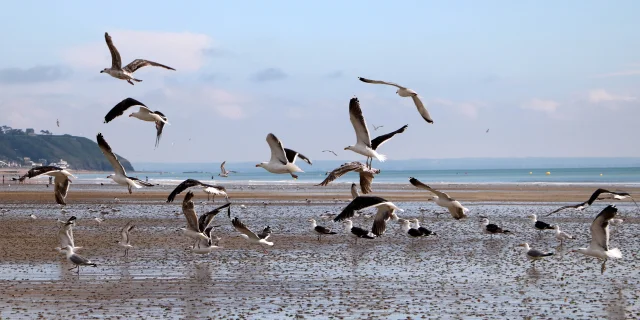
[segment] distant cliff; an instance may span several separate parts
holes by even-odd
[[[96,142],[87,138],[68,135],[56,135],[46,134],[36,135],[32,133],[27,129],[30,134],[18,130],[4,131],[0,130],[0,160],[5,161],[16,161],[21,163],[24,157],[28,157],[34,162],[40,162],[40,159],[46,159],[49,163],[54,162],[58,162],[62,159],[68,162],[70,169],[80,170],[113,171],[112,167],[100,150]],[[118,155],[118,158],[126,171],[135,171],[128,160]]]

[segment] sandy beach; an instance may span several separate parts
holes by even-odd
[[[578,239],[560,246],[550,231],[539,236],[525,217],[533,212],[541,216],[566,203],[586,200],[596,186],[476,185],[437,185],[471,209],[470,218],[456,221],[433,203],[428,193],[403,185],[374,185],[375,194],[390,200],[406,211],[399,215],[405,218],[419,218],[424,226],[436,232],[438,236],[413,241],[400,232],[397,224],[391,223],[383,238],[355,242],[343,232],[343,225],[319,218],[324,213],[338,213],[351,200],[347,184],[336,184],[324,189],[310,185],[236,186],[227,188],[233,203],[231,217],[238,216],[252,229],[258,230],[269,224],[274,230],[271,240],[276,244],[265,254],[260,248],[250,245],[232,229],[226,214],[219,214],[214,221],[222,248],[209,255],[195,255],[185,249],[192,243],[177,230],[186,224],[180,210],[182,194],[172,203],[163,202],[173,186],[135,190],[133,195],[126,194],[124,188],[111,185],[72,185],[64,215],[54,202],[51,187],[27,185],[0,186],[0,208],[10,210],[0,217],[0,262],[0,288],[4,298],[0,302],[0,317],[9,319],[24,318],[137,318],[356,319],[459,318],[582,318],[631,319],[640,317],[640,268],[638,257],[640,250],[639,211],[630,201],[615,202],[625,223],[612,229],[611,245],[623,251],[623,259],[609,261],[604,275],[600,275],[600,262],[569,251],[589,244],[589,224],[606,203],[600,203],[581,213],[569,211],[538,219],[557,224]],[[78,218],[74,236],[80,253],[98,264],[98,268],[83,268],[78,276],[70,270],[71,264],[53,248],[58,247],[56,218],[65,219],[72,215]],[[532,268],[518,244],[526,241],[537,249],[554,251],[555,255]],[[488,236],[481,233],[477,222],[480,214],[512,231],[511,235]],[[117,243],[121,228],[132,219],[137,226],[132,233],[133,247],[126,259]],[[309,227],[309,217],[339,233],[319,240]],[[211,203],[200,190],[194,189],[198,211],[210,210],[224,203],[223,198]],[[103,204],[121,211],[109,213],[101,225],[92,219],[99,214],[88,212]],[[353,219],[354,225],[369,228],[373,220],[361,216]],[[640,189],[624,188],[636,195]]]

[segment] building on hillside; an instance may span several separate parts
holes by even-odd
[[[23,157],[22,159],[25,164],[29,164],[31,161],[30,157]]]
[[[63,169],[68,169],[69,167],[69,165],[66,161],[62,159],[61,158],[59,162],[50,163],[51,166],[54,166],[59,167]]]
[[[49,162],[45,159],[38,159],[38,163],[39,161],[42,165],[46,166],[48,163]]]
[[[31,136],[35,136],[36,135],[34,129],[32,128],[27,128],[25,131],[27,135]]]

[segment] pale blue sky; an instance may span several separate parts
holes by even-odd
[[[476,157],[563,156],[640,156],[640,149],[632,147],[640,132],[640,39],[637,1],[407,1],[395,3],[388,1],[246,1],[161,4],[157,1],[111,1],[107,7],[104,3],[72,1],[56,2],[26,1],[2,4],[0,37],[4,50],[0,51],[0,124],[41,129],[90,137],[102,132],[115,151],[133,161],[195,162],[218,161],[267,161],[270,153],[264,137],[271,131],[287,146],[315,159],[332,159],[323,149],[334,149],[343,160],[362,158],[342,149],[356,141],[346,107],[351,96],[359,96],[368,124],[384,125],[372,137],[409,124],[409,129],[379,150],[391,159]],[[145,58],[175,67],[177,72],[148,68],[135,73],[144,81],[133,86],[97,72],[111,64],[103,35],[108,30],[126,63],[136,58]],[[167,127],[159,148],[154,150],[154,125],[124,116],[104,125],[101,120],[111,107],[126,97],[133,97],[168,116],[172,125]],[[409,99],[398,97],[392,87],[365,84],[357,80],[358,76],[398,82],[419,92],[436,123],[428,126],[420,117]],[[55,118],[60,118],[62,128],[55,128]],[[629,136],[628,141],[610,136]]]

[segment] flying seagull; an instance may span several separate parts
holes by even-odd
[[[375,239],[375,236],[370,234],[370,232],[364,229],[358,227],[354,227],[352,222],[350,219],[346,219],[343,223],[345,227],[345,232],[355,238],[355,242],[357,245],[357,242],[358,238],[371,239]]]
[[[247,228],[245,224],[240,221],[237,217],[233,217],[232,224],[235,229],[243,235],[245,239],[249,241],[250,243],[255,244],[273,246],[273,242],[267,242],[266,238],[262,238],[257,235],[249,229]],[[265,253],[269,253],[264,249],[263,249]]]
[[[82,248],[83,247],[76,247],[74,242],[73,231],[72,229],[75,225],[76,217],[72,215],[67,221],[63,221],[63,226],[61,226],[58,232],[58,239],[60,243],[60,247],[54,248],[58,251],[65,255],[67,246],[71,246],[75,250]]]
[[[56,121],[57,125],[57,127],[60,127],[60,123],[58,118]]]
[[[578,204],[565,206],[559,208],[546,215],[548,216],[554,213],[567,209],[574,209],[578,211],[582,211],[591,205],[597,200],[609,200],[613,199],[618,200],[622,200],[628,198],[632,200],[637,208],[638,205],[628,192],[614,192],[604,189],[600,188],[595,191],[587,201]]]
[[[371,232],[376,236],[381,236],[386,230],[386,222],[390,219],[398,220],[395,211],[397,210],[402,212],[403,210],[397,207],[395,204],[380,197],[370,196],[359,196],[352,200],[343,210],[340,214],[333,219],[334,222],[337,222],[348,219],[354,216],[355,212],[370,208],[377,208],[377,212],[374,221]]]
[[[269,162],[262,162],[256,165],[256,167],[261,167],[269,172],[277,174],[284,174],[288,173],[295,179],[299,178],[294,172],[304,172],[294,163],[298,156],[299,157],[310,165],[313,163],[308,158],[301,154],[293,150],[284,148],[280,140],[273,134],[269,133],[266,138],[266,139],[271,151],[271,157]]]
[[[133,221],[129,221],[121,231],[121,241],[116,242],[119,243],[117,244],[125,248],[125,252],[124,257],[128,257],[128,250],[133,247],[130,243],[130,231],[135,228]]]
[[[376,131],[380,128],[385,127],[383,125],[377,126],[373,124],[371,125],[373,126],[375,131]]]
[[[152,111],[149,109],[142,103],[132,98],[126,98],[120,102],[109,111],[105,117],[104,123],[108,123],[117,117],[121,115],[128,109],[133,106],[140,106],[138,111],[130,114],[129,117],[134,117],[143,121],[154,122],[155,124],[157,133],[156,138],[156,147],[158,146],[162,133],[165,124],[168,124],[168,120],[166,116],[159,111]]]
[[[503,229],[497,225],[489,223],[489,222],[488,218],[484,217],[482,217],[481,224],[483,232],[491,235],[492,238],[493,234],[504,233],[510,233],[510,231],[508,230]]]
[[[359,173],[360,181],[360,185],[361,189],[364,194],[370,193],[372,191],[371,186],[375,174],[381,173],[379,169],[371,168],[366,165],[356,161],[343,164],[329,173],[329,175],[317,186],[326,186],[333,181],[347,173],[353,171]]]
[[[458,220],[467,217],[466,214],[469,210],[461,205],[458,201],[452,198],[448,194],[434,189],[427,185],[412,177],[411,177],[409,181],[413,185],[418,188],[425,189],[435,194],[436,195],[432,197],[436,204],[442,207],[446,207],[454,219]]]
[[[357,140],[355,145],[348,146],[343,150],[350,150],[356,153],[363,155],[368,158],[375,158],[382,162],[386,160],[386,156],[379,154],[373,149],[366,123],[360,107],[359,100],[355,97],[350,99],[349,108],[350,120],[355,131]]]
[[[601,275],[606,269],[606,263],[609,258],[621,258],[623,253],[617,248],[609,248],[609,221],[613,219],[617,214],[618,209],[613,205],[609,205],[598,214],[592,223],[590,229],[592,239],[588,248],[580,248],[572,251],[604,260],[601,267]]]
[[[69,261],[75,265],[75,266],[69,269],[70,270],[76,269],[77,267],[77,272],[78,274],[80,270],[80,266],[88,266],[97,267],[97,264],[93,263],[87,259],[75,253],[73,248],[69,245],[67,245],[66,250],[66,257]]]
[[[376,80],[372,80],[361,77],[357,78],[362,82],[376,84],[381,84],[393,86],[399,88],[396,92],[399,96],[404,97],[411,97],[418,111],[424,120],[425,120],[429,123],[433,123],[433,121],[424,105],[415,91],[391,82],[388,82]]]
[[[152,187],[153,184],[143,181],[137,178],[132,177],[128,177],[124,168],[118,160],[117,156],[113,152],[111,148],[106,141],[101,133],[98,133],[97,137],[97,141],[100,148],[102,152],[110,163],[114,170],[116,174],[112,174],[106,177],[111,179],[115,182],[120,185],[127,186],[130,195],[132,192],[132,188],[142,188],[142,186]]]
[[[197,241],[202,240],[208,240],[210,235],[204,234],[205,230],[209,227],[215,216],[223,209],[230,206],[230,202],[222,206],[218,207],[211,211],[203,214],[199,218],[195,210],[195,206],[192,200],[194,196],[193,192],[189,191],[184,197],[182,205],[182,210],[187,222],[187,227],[180,229],[186,236]]]
[[[105,40],[110,51],[112,59],[112,64],[110,68],[103,69],[100,73],[106,73],[117,79],[125,80],[132,85],[134,85],[133,81],[139,82],[143,81],[133,77],[133,73],[139,69],[146,66],[154,66],[176,71],[175,69],[152,61],[141,59],[136,59],[134,60],[123,68],[120,55],[113,43],[111,38],[106,31],[105,34]]]
[[[330,150],[324,150],[321,152],[329,152],[335,155],[336,157],[337,155],[334,151]]]
[[[172,191],[168,197],[166,202],[173,202],[176,196],[185,190],[195,186],[199,186],[203,188],[204,192],[209,195],[214,194],[214,200],[216,195],[223,195],[229,202],[228,196],[224,187],[215,185],[206,184],[194,179],[187,179],[181,183]]]
[[[404,126],[397,130],[377,137],[372,140],[371,141],[371,148],[376,151],[377,151],[378,146],[379,147],[387,141],[394,137],[396,134],[403,133],[409,125],[404,125]],[[372,158],[368,158],[368,160],[373,160]],[[371,164],[369,161],[368,165],[371,166]]]
[[[312,230],[316,232],[318,235],[318,241],[321,241],[321,236],[324,235],[329,235],[336,234],[336,232],[332,232],[330,229],[323,226],[318,226],[315,219],[310,219],[307,221],[311,222],[311,226]]]
[[[229,173],[238,173],[235,171],[227,171],[225,167],[226,161],[223,161],[220,167],[221,173],[218,174],[218,176],[224,177],[228,177]]]
[[[39,166],[31,169],[24,175],[18,179],[21,182],[27,178],[31,178],[36,177],[40,175],[45,175],[49,176],[54,177],[54,194],[56,203],[62,205],[66,205],[65,199],[67,195],[71,181],[69,177],[77,178],[66,170],[59,167],[51,166]]]
[[[542,259],[546,257],[551,256],[555,253],[551,252],[544,252],[536,249],[530,248],[529,244],[527,243],[523,243],[518,246],[520,246],[524,247],[526,256],[533,263],[531,264],[535,266],[535,261]]]

